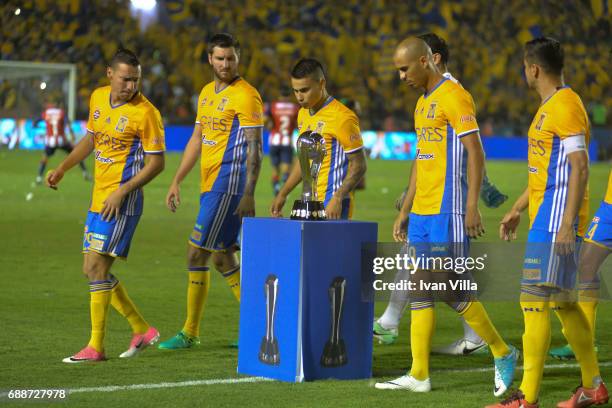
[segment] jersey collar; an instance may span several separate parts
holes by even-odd
[[[429,93],[425,92],[424,94],[424,98],[426,98],[433,93],[434,93],[437,88],[441,86],[444,82],[448,80],[448,78],[447,78],[443,76],[443,77],[434,87]]]
[[[241,76],[236,76],[232,81],[223,88],[217,92],[216,85],[213,80],[215,94],[218,94],[224,91],[224,90],[228,88],[241,78],[239,77]]]
[[[312,113],[310,108],[308,111],[311,117],[315,115],[320,111],[322,110],[333,101],[334,98],[330,95],[329,95],[321,107],[316,112]]]
[[[113,105],[111,101],[111,95],[109,92],[109,106],[113,109],[117,108],[126,104],[132,101],[139,93],[139,91],[137,91],[131,98],[124,102],[117,105]]]
[[[541,103],[540,107],[547,103],[548,101],[560,91],[567,88],[571,88],[567,85],[563,85],[565,86],[558,87],[554,93],[552,94]]]

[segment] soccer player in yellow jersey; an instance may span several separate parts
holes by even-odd
[[[579,237],[584,233],[588,208],[588,158],[587,149],[589,134],[588,118],[580,97],[563,82],[564,53],[560,43],[554,39],[543,37],[526,42],[524,56],[524,70],[528,86],[541,96],[541,104],[528,131],[529,144],[528,159],[528,186],[501,221],[500,238],[508,241],[515,239],[521,212],[529,207],[530,226],[523,270],[520,301],[523,312],[525,328],[523,339],[524,367],[523,379],[519,389],[512,393],[501,403],[488,406],[488,408],[538,408],[538,396],[551,335],[550,310],[555,310],[562,322],[565,336],[575,353],[580,364],[582,382],[569,400],[561,402],[556,406],[563,408],[584,407],[607,402],[608,393],[601,379],[593,342],[592,330],[585,315],[576,302],[568,300],[567,291],[573,289],[576,276],[575,247]]]
[[[187,316],[183,328],[178,334],[158,346],[163,349],[185,349],[199,343],[200,323],[210,284],[209,259],[226,280],[237,300],[240,301],[240,268],[236,253],[242,218],[255,216],[254,194],[262,159],[263,104],[258,91],[238,75],[238,65],[240,54],[240,43],[229,34],[215,34],[208,43],[209,62],[213,69],[215,79],[202,89],[198,102],[198,110],[193,133],[187,145],[178,169],[169,189],[166,200],[168,208],[174,213],[180,203],[180,184],[200,158],[201,181],[200,210],[190,237],[187,256],[188,270]]]
[[[315,59],[307,58],[299,61],[291,71],[291,80],[294,93],[301,108],[298,114],[298,132],[313,131],[323,136],[327,153],[321,165],[316,187],[319,199],[323,201],[328,219],[350,219],[352,215],[354,189],[366,172],[366,162],[358,119],[355,113],[327,93],[325,76],[321,63]],[[282,216],[282,209],[290,192],[298,185],[302,178],[300,164],[296,162],[287,180],[271,204],[271,214],[276,217]]]
[[[445,78],[434,65],[431,49],[422,39],[414,37],[402,41],[395,50],[394,63],[399,72],[400,79],[412,87],[426,90],[417,103],[414,115],[417,138],[416,164],[412,173],[407,196],[393,226],[393,235],[397,242],[407,242],[417,250],[418,256],[435,257],[466,257],[469,239],[480,236],[484,232],[478,207],[478,198],[484,170],[484,156],[475,115],[474,103],[470,94],[458,84]],[[394,380],[375,384],[377,389],[404,389],[416,392],[427,392],[431,390],[429,371],[429,356],[435,321],[433,295],[425,291],[411,295],[411,339],[412,367],[408,374]],[[494,395],[501,395],[512,383],[518,353],[515,348],[506,344],[495,329],[481,303],[467,295],[448,302],[489,346],[494,357],[495,367]],[[428,281],[434,272],[427,270],[419,270],[414,274],[415,280]]]
[[[96,89],[91,96],[87,134],[57,169],[49,171],[46,181],[49,187],[56,189],[65,172],[83,160],[93,151],[95,158],[95,171],[93,195],[85,226],[83,245],[84,260],[83,271],[89,282],[90,293],[91,337],[87,346],[76,354],[63,360],[67,363],[105,360],[104,339],[108,308],[110,304],[129,321],[133,331],[133,337],[129,347],[120,357],[132,357],[159,339],[159,331],[148,325],[130,299],[124,287],[110,271],[115,258],[127,258],[131,241],[143,209],[143,187],[163,170],[165,145],[163,124],[159,112],[138,90],[141,77],[141,67],[135,53],[121,48],[113,57],[106,73],[111,85]]]

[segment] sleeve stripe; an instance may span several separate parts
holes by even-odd
[[[88,133],[95,134],[95,132],[87,128],[88,129],[86,129]]]
[[[261,128],[265,125],[261,124],[263,125],[246,126],[242,126],[240,127],[241,129],[254,128]]]
[[[195,121],[195,124],[200,124],[200,121]]]
[[[476,129],[469,130],[456,135],[459,138],[461,138],[468,135],[472,133],[479,132],[479,128],[474,128]]]
[[[149,151],[145,150],[144,152],[147,154],[158,154],[163,153],[166,151],[164,150],[153,150]]]
[[[345,150],[345,154],[348,154],[356,152],[362,149],[363,149],[364,146],[363,145],[361,146],[351,150]]]

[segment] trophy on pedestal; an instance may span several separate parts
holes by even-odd
[[[328,290],[329,292],[331,319],[330,336],[324,347],[320,362],[323,367],[336,367],[344,365],[348,362],[345,343],[340,336],[340,328],[346,283],[345,279],[341,277],[336,277],[332,282]]]
[[[271,273],[267,278],[264,285],[266,301],[266,333],[262,340],[258,357],[262,363],[270,365],[280,365],[280,356],[278,342],[275,336],[274,329],[274,325],[276,310],[276,305],[278,290],[278,278]]]
[[[297,142],[297,155],[300,163],[303,185],[302,199],[295,201],[292,209],[290,218],[296,220],[325,220],[326,216],[323,202],[318,200],[317,191],[317,181],[321,165],[326,154],[324,139],[320,134],[311,131],[307,131],[299,135]]]

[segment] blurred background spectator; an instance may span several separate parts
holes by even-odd
[[[86,118],[89,95],[95,87],[106,84],[105,65],[120,43],[138,53],[143,65],[142,91],[160,110],[166,122],[174,124],[193,124],[197,98],[202,86],[212,78],[206,55],[206,39],[215,32],[231,32],[242,43],[241,74],[258,89],[266,102],[278,98],[281,85],[288,84],[290,67],[301,57],[310,56],[323,60],[328,74],[328,88],[334,96],[357,100],[362,108],[362,129],[410,130],[412,110],[419,95],[399,83],[392,61],[393,50],[398,41],[409,35],[432,31],[446,39],[450,48],[449,69],[473,95],[484,135],[524,135],[539,103],[537,95],[526,88],[522,72],[522,48],[525,41],[541,35],[553,36],[563,43],[566,55],[565,81],[581,95],[595,126],[606,127],[610,125],[609,107],[612,102],[610,89],[611,5],[607,0],[556,1],[515,1],[487,0],[438,2],[427,0],[405,2],[389,0],[358,1],[226,0],[222,1],[160,0],[152,11],[135,10],[131,1],[123,0],[59,0],[51,2],[43,0],[7,1],[0,6],[0,59],[75,63],[78,68],[78,118]],[[0,82],[0,108],[6,111],[14,108],[16,91],[7,83]]]

